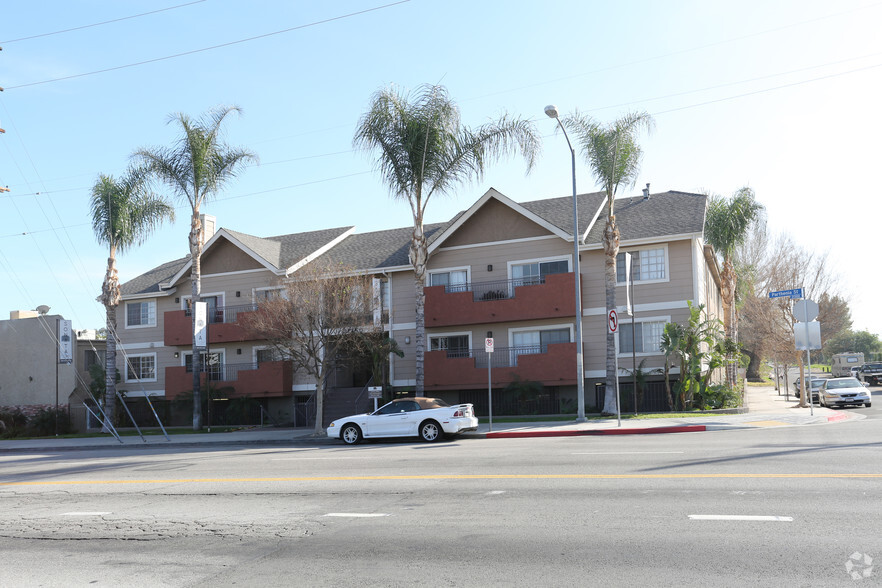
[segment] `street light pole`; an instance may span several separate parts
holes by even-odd
[[[556,120],[564,135],[571,153],[573,197],[573,225],[574,259],[573,264],[575,280],[576,344],[577,380],[577,422],[586,422],[585,409],[585,402],[582,321],[581,283],[579,251],[578,213],[576,185],[576,166],[575,151],[570,141],[565,128],[561,122],[557,108],[553,105],[545,106],[546,115]]]

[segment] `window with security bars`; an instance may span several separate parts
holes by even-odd
[[[652,322],[638,322],[633,325],[633,338],[632,335],[632,325],[627,323],[620,324],[618,329],[619,351],[620,354],[639,353],[650,353],[659,352],[661,339],[664,328],[665,322],[661,321],[656,321]],[[636,350],[634,342],[636,339]]]
[[[664,247],[656,249],[648,249],[628,252],[632,255],[631,263],[634,282],[650,280],[661,280],[666,278],[665,255]],[[624,283],[626,279],[625,253],[619,253],[617,257],[617,282]]]

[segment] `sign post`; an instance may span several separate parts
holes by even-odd
[[[811,366],[810,349],[821,349],[820,323],[815,321],[819,313],[819,304],[809,299],[799,299],[793,306],[793,314],[799,321],[794,326],[795,343],[797,350],[805,349],[806,351],[808,369],[807,386],[804,386],[806,398],[809,403],[811,416],[813,416],[813,399],[811,391]]]
[[[620,395],[619,386],[618,361],[618,355],[616,352],[615,363],[615,384],[616,402],[617,426],[621,427]],[[617,311],[614,309],[610,309],[607,316],[609,332],[615,335],[617,333],[619,324],[618,321]]]
[[[488,390],[489,422],[489,431],[492,432],[492,358],[492,354],[494,351],[494,339],[488,336],[485,340],[485,352],[487,353],[488,369]]]
[[[378,410],[378,401],[382,396],[382,386],[369,386],[368,389],[368,395],[369,399],[373,399],[374,403],[374,411]]]

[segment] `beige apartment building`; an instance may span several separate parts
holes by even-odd
[[[494,414],[527,410],[540,414],[568,412],[576,405],[575,291],[572,196],[517,203],[491,188],[468,209],[444,223],[428,225],[429,254],[425,310],[426,323],[425,394],[456,402],[473,402],[480,414],[486,414],[489,370],[494,396]],[[241,318],[310,262],[344,264],[372,277],[381,304],[374,316],[404,351],[404,357],[389,356],[387,395],[411,392],[415,384],[414,337],[416,325],[413,270],[407,256],[412,227],[358,233],[353,225],[324,230],[267,237],[248,235],[224,227],[207,236],[202,262],[202,295],[209,308],[207,379],[223,391],[221,403],[245,397],[260,404],[261,412],[281,422],[308,425],[315,392],[315,382],[275,357],[265,341],[255,340],[241,325]],[[640,197],[616,199],[616,219],[621,232],[621,252],[631,252],[634,262],[634,329],[625,313],[624,261],[620,259],[618,366],[624,383],[635,358],[648,370],[664,366],[658,343],[665,322],[686,322],[689,302],[704,305],[713,317],[721,313],[718,264],[703,235],[707,196],[673,191]],[[130,399],[146,396],[173,401],[189,398],[192,388],[192,319],[189,312],[190,261],[184,258],[170,261],[122,285],[123,299],[118,316],[118,330],[126,367],[120,386]],[[586,407],[597,407],[605,372],[607,313],[605,306],[604,257],[601,241],[606,204],[603,192],[578,195],[580,274]],[[366,378],[342,365],[330,379],[325,420],[367,408]],[[542,392],[526,400],[515,391],[525,382],[540,384]],[[495,339],[492,357],[484,352],[487,337]],[[506,401],[505,389],[514,390]]]

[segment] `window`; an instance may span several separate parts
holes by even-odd
[[[223,300],[222,296],[216,295],[205,295],[200,297],[202,302],[206,303],[206,316],[210,324],[222,323],[224,322],[222,306],[223,306]],[[184,301],[187,316],[191,316],[192,308],[192,297],[185,297]]]
[[[531,353],[546,352],[548,344],[561,343],[566,343],[570,342],[570,328],[558,328],[554,329],[527,331],[518,331],[513,333],[513,344],[515,348],[528,347],[534,347],[538,349],[530,351]]]
[[[545,276],[553,274],[566,273],[569,271],[568,260],[557,260],[555,261],[526,263],[522,264],[516,264],[511,266],[512,276],[516,286],[525,285],[531,285],[544,283]]]
[[[665,248],[657,248],[632,251],[629,252],[632,257],[631,261],[633,277],[634,281],[661,280],[667,279],[665,263]],[[617,257],[617,282],[624,283],[626,278],[625,261],[625,253],[619,253]]]
[[[156,304],[154,300],[139,302],[132,302],[126,303],[126,327],[144,327],[156,325]]]
[[[224,381],[224,354],[221,352],[215,352],[209,353],[206,361],[206,355],[203,351],[199,353],[200,359],[203,362],[207,361],[207,366],[201,363],[197,367],[199,370],[208,372],[210,380],[215,381]],[[185,354],[185,365],[187,373],[192,373],[193,369],[193,357],[192,353]]]
[[[452,270],[444,272],[434,272],[430,274],[430,286],[437,286],[444,285],[446,292],[461,292],[468,291],[468,274],[467,270]]]
[[[86,349],[84,356],[84,371],[88,372],[92,365],[104,365],[105,354],[103,350],[98,350]]]
[[[430,351],[437,351],[442,350],[447,351],[447,357],[469,357],[469,336],[465,334],[463,335],[452,335],[436,336],[430,337]]]
[[[142,355],[129,355],[126,361],[126,382],[143,381],[156,381],[156,358],[155,354],[146,354]]]
[[[277,361],[279,360],[279,354],[277,350],[273,348],[263,348],[256,350],[256,361],[258,366],[263,363]]]
[[[619,354],[634,353],[657,353],[660,349],[660,343],[665,323],[664,321],[653,321],[651,322],[638,322],[633,325],[633,339],[632,336],[632,325],[627,323],[620,323],[618,331],[619,350]],[[634,344],[636,338],[636,350]]]

